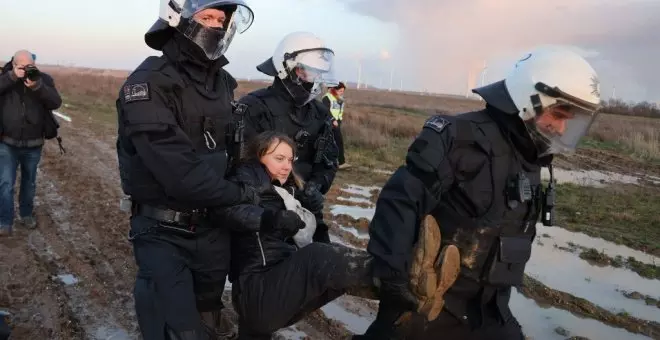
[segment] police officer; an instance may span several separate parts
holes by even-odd
[[[350,167],[350,164],[346,163],[345,159],[343,137],[341,129],[345,105],[344,93],[346,88],[345,84],[341,82],[336,86],[329,88],[327,93],[323,97],[322,102],[329,110],[333,118],[333,136],[337,145],[338,151],[338,169],[345,169]]]
[[[227,163],[226,145],[227,128],[232,116],[233,92],[237,85],[235,79],[222,68],[228,63],[224,55],[235,33],[245,31],[252,24],[253,13],[244,1],[192,0],[165,0],[161,5],[160,17],[145,35],[145,41],[148,46],[163,53],[160,57],[148,57],[128,78],[120,90],[117,102],[118,120],[117,148],[122,188],[131,198],[130,206],[123,205],[132,212],[129,237],[133,244],[136,261],[139,268],[134,291],[138,322],[144,339],[216,339],[220,321],[221,299],[230,259],[229,232],[227,226],[209,223],[209,214],[216,209],[240,203],[259,204],[259,190],[224,180]]]
[[[531,255],[532,242],[536,234],[536,223],[540,215],[544,225],[553,225],[554,187],[551,162],[553,155],[574,150],[596,117],[600,101],[598,75],[583,58],[571,51],[558,48],[541,48],[527,54],[504,80],[473,90],[486,101],[486,109],[454,116],[432,116],[425,123],[421,132],[408,149],[406,163],[393,174],[382,190],[370,228],[369,252],[377,259],[381,278],[391,280],[406,276],[418,220],[426,213],[432,214],[438,221],[444,247],[457,246],[460,252],[460,275],[444,296],[444,310],[430,322],[418,316],[406,319],[403,312],[412,308],[404,304],[388,303],[397,299],[382,296],[377,318],[365,334],[354,339],[524,339],[520,326],[508,307],[511,288],[522,284],[525,266]],[[545,166],[549,167],[551,175],[550,185],[544,188],[541,183],[540,169]]]
[[[317,220],[317,228],[313,238],[315,242],[330,242],[327,226],[323,220],[323,196],[331,186],[337,170],[337,148],[332,133],[332,118],[327,107],[314,98],[320,94],[322,84],[336,84],[332,72],[334,53],[331,49],[327,48],[321,39],[308,32],[294,32],[284,37],[271,57],[257,67],[259,71],[274,78],[272,86],[249,93],[238,101],[246,106],[244,138],[246,141],[262,131],[271,130],[284,132],[296,142],[298,155],[293,168],[306,183],[304,189],[298,192],[296,197],[304,207],[313,212]]]

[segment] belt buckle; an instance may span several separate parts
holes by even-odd
[[[189,214],[189,221],[187,221],[188,230],[192,233],[195,233],[198,225],[198,220],[202,212],[198,209],[193,209]]]

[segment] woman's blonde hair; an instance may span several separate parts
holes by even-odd
[[[294,161],[296,157],[296,145],[290,137],[283,133],[276,131],[265,131],[256,136],[248,145],[243,161],[255,161],[260,162],[261,157],[267,154],[272,145],[275,144],[276,148],[280,143],[284,143],[291,147]],[[287,181],[293,181],[293,183],[298,189],[302,189],[304,186],[304,182],[296,172],[292,169],[291,173]]]

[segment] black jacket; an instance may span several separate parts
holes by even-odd
[[[122,187],[125,193],[132,196],[134,202],[181,211],[217,207],[224,207],[252,200],[246,197],[246,189],[224,179],[227,160],[225,145],[225,132],[232,115],[233,92],[237,85],[233,77],[221,68],[229,62],[224,57],[214,62],[205,61],[203,57],[196,54],[198,47],[184,37],[177,35],[164,45],[163,57],[149,57],[130,75],[122,87],[117,101],[118,121],[118,133],[117,148]]]
[[[42,72],[41,80],[35,89],[31,89],[25,86],[22,80],[16,78],[9,66],[0,75],[0,132],[1,142],[20,147],[28,147],[39,146],[43,144],[44,130],[44,123],[51,111],[59,108],[62,101],[51,76]]]
[[[292,235],[286,235],[281,231],[275,230],[268,232],[261,232],[260,228],[262,224],[262,215],[265,209],[271,210],[275,212],[286,209],[283,199],[274,191],[269,195],[262,195],[260,206],[245,204],[228,207],[216,217],[232,229],[232,261],[230,279],[233,280],[243,274],[264,271],[288,257],[298,249],[292,241]],[[238,166],[233,176],[228,179],[232,181],[256,187],[262,187],[270,183],[280,186],[279,181],[271,181],[264,167],[259,162],[248,162]],[[286,182],[282,187],[294,194],[296,189],[294,184]]]
[[[454,244],[460,249],[462,258],[461,273],[457,281],[445,295],[445,308],[461,320],[478,327],[481,321],[481,307],[494,300],[503,320],[512,316],[507,306],[511,287],[521,284],[526,263],[531,255],[532,241],[536,234],[535,223],[540,215],[542,195],[540,168],[545,160],[537,159],[536,149],[523,124],[516,116],[511,117],[488,106],[485,110],[453,116],[434,116],[428,119],[420,133],[408,149],[405,166],[400,167],[385,184],[378,198],[376,210],[369,229],[370,239],[367,249],[375,258],[375,272],[378,277],[404,276],[409,271],[420,220],[425,214],[432,214],[440,224],[443,245]],[[515,194],[520,190],[511,190],[510,186],[519,182],[520,175],[526,177],[531,198],[520,203]]]
[[[307,182],[312,182],[320,186],[321,193],[326,194],[333,182],[337,171],[337,164],[338,150],[332,132],[332,117],[327,107],[315,99],[301,107],[296,106],[287,90],[279,78],[275,78],[272,86],[249,93],[238,101],[248,106],[247,110],[245,132],[245,140],[249,141],[255,135],[264,131],[273,130],[285,133],[297,143],[297,159],[294,165],[296,172]],[[318,162],[314,161],[321,147],[323,156]],[[319,143],[322,137],[326,138],[323,143]]]

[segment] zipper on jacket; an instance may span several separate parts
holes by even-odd
[[[257,239],[261,253],[262,258],[263,266],[266,266],[266,261],[264,252],[262,244],[260,237],[259,232],[256,232]]]

